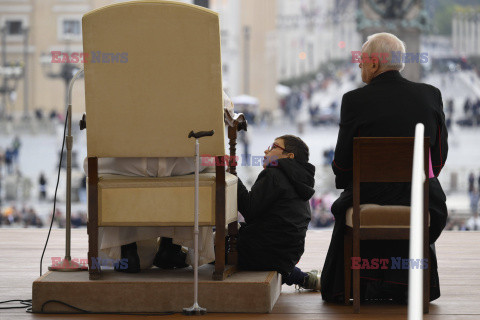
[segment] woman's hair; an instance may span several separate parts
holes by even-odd
[[[299,137],[292,135],[284,135],[276,138],[277,139],[283,139],[285,147],[286,152],[285,150],[283,153],[293,153],[296,160],[300,162],[308,162],[309,160],[309,149],[307,145]]]
[[[379,33],[373,34],[367,37],[367,41],[362,45],[362,52],[367,53],[370,58],[374,52],[379,56],[379,71],[394,70],[403,71],[405,64],[402,59],[406,52],[406,48],[405,43],[393,34],[383,32],[385,33]],[[381,54],[388,53],[385,57],[387,62],[382,63]],[[392,52],[395,52],[397,54],[396,58],[392,63]]]

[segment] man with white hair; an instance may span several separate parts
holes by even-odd
[[[437,178],[445,163],[448,151],[447,137],[441,92],[437,88],[427,84],[410,82],[400,74],[404,67],[403,61],[396,61],[396,57],[405,55],[406,51],[404,43],[394,35],[389,33],[378,33],[368,37],[362,48],[361,60],[359,64],[363,81],[367,86],[345,93],[342,100],[340,126],[332,167],[336,177],[336,188],[344,190],[331,209],[335,219],[335,225],[322,274],[322,296],[325,301],[344,302],[344,272],[343,241],[346,210],[352,206],[353,198],[352,184],[353,174],[353,137],[414,137],[416,123],[425,124],[425,136],[430,138],[431,166],[429,184],[429,201],[430,223],[429,238],[431,245],[429,265],[431,269],[430,300],[437,299],[440,295],[438,274],[434,243],[444,228],[447,220],[446,197]],[[393,299],[403,303],[407,301],[408,270],[394,270],[390,268],[386,270],[377,269],[361,270],[361,298],[366,299]],[[411,188],[410,183],[363,183],[360,203],[374,203],[382,205],[410,205]],[[362,241],[361,248],[362,258],[384,258],[399,257],[408,258],[408,241],[395,241]]]

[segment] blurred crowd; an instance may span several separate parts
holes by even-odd
[[[13,205],[4,208],[0,215],[0,227],[22,227],[26,228],[31,227],[38,227],[36,228],[48,227],[51,221],[52,214],[49,214],[48,221],[44,221],[33,207],[23,207],[19,210]],[[71,224],[72,228],[86,227],[87,223],[87,212],[79,211],[71,214]],[[66,222],[65,215],[60,209],[55,209],[54,226],[60,228],[65,228]]]
[[[479,206],[480,196],[480,173],[477,178],[472,171],[468,177],[468,193],[470,201],[470,212],[471,216],[466,222],[464,226],[463,226],[465,230],[480,230]],[[474,186],[477,184],[477,187]]]
[[[310,224],[309,228],[327,228],[333,226],[334,218],[331,212],[331,207],[333,203],[336,199],[335,195],[331,193],[321,194],[316,193],[310,200],[310,203],[312,215]]]
[[[39,217],[37,213],[33,207],[28,208],[24,207],[19,211],[15,206],[10,206],[5,208],[2,213],[0,217],[0,226],[12,226],[21,227],[19,226],[28,227],[36,227],[40,228],[44,226],[43,220]]]
[[[478,215],[478,213],[474,214],[470,218],[466,219],[459,216],[450,217],[447,219],[447,223],[445,229],[445,230],[458,231],[480,231],[480,219]]]
[[[0,176],[1,174],[1,168],[4,166],[6,170],[6,174],[13,174],[18,168],[19,158],[19,154],[21,146],[21,142],[18,136],[15,136],[12,141],[10,145],[4,150],[0,148]],[[0,178],[1,180],[1,175]]]
[[[338,124],[340,112],[339,99],[342,95],[332,94],[332,90],[338,89],[345,82],[354,82],[356,78],[356,72],[350,64],[336,68],[332,67],[329,72],[319,73],[315,78],[297,85],[293,85],[290,93],[284,96],[279,99],[279,105],[284,117],[297,126],[299,133],[302,133],[305,125],[309,124],[313,126],[328,125],[334,125]],[[323,99],[315,99],[315,95],[321,95]]]
[[[44,110],[40,109],[36,109],[34,112],[35,119],[38,121],[48,120],[53,121],[51,122],[58,121],[59,123],[63,123],[64,121],[64,115],[60,113],[59,114],[56,110],[52,110],[48,113],[48,117],[45,113]]]
[[[30,178],[23,175],[20,165],[20,152],[22,144],[21,140],[19,136],[15,136],[10,143],[10,144],[5,147],[0,147],[0,208],[1,210],[3,200],[11,201],[24,200],[29,200],[32,188],[32,182]]]
[[[480,98],[474,99],[466,98],[464,103],[463,110],[463,116],[456,123],[461,126],[476,127],[480,126]],[[453,114],[453,103],[450,99],[447,104],[446,112],[447,126],[451,121]]]
[[[458,214],[454,212],[449,213],[450,215],[447,221],[446,230],[471,231],[480,231],[479,203],[480,201],[480,173],[477,177],[472,171],[468,176],[468,195],[470,203],[470,212],[467,214],[462,213]]]
[[[32,184],[31,179],[22,175],[21,169],[19,164],[20,154],[22,143],[20,137],[16,135],[5,149],[0,148],[0,227],[47,227],[50,223],[52,214],[47,218],[45,214],[42,215],[38,213],[38,208],[42,208],[42,206],[35,206],[30,203]],[[48,182],[45,173],[41,172],[38,178],[38,196],[34,197],[39,200],[39,204],[53,199],[47,197],[47,186]],[[73,228],[86,226],[87,220],[87,213],[82,211],[72,213],[71,222]],[[54,223],[58,228],[65,228],[65,216],[61,210],[56,209]],[[86,179],[83,178],[81,187],[77,190],[85,202],[85,189]],[[51,113],[51,117],[59,115]],[[21,203],[26,205],[17,205]]]

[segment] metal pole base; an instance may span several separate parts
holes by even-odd
[[[54,265],[48,267],[49,271],[60,271],[64,272],[83,271],[88,271],[88,267],[83,265],[81,265],[77,262],[65,258],[61,260],[61,261]]]
[[[201,308],[196,302],[192,307],[183,309],[183,314],[186,315],[203,315],[207,313],[207,312],[206,308]]]

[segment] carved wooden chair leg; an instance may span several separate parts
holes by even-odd
[[[352,270],[353,276],[353,299],[354,313],[359,313],[360,311],[360,269],[354,269]],[[353,257],[360,257],[360,240],[358,234],[353,233],[352,237],[353,239],[353,244],[352,242],[353,250]]]
[[[98,158],[88,158],[88,198],[88,219],[87,230],[89,237],[88,266],[89,264],[89,279],[94,280],[99,279],[101,274],[101,269],[98,260],[98,191]],[[92,263],[94,258],[97,263]]]
[[[344,273],[345,277],[344,282],[344,302],[347,306],[350,302],[351,285],[352,271],[351,267],[352,247],[352,241],[351,232],[345,231],[347,232],[344,237]]]
[[[228,225],[228,256],[227,263],[230,265],[237,265],[238,263],[237,241],[238,233],[238,224],[236,220]]]
[[[225,277],[225,167],[221,165],[216,165],[216,215],[215,219],[216,223],[215,246],[215,270],[213,274],[213,280],[223,280]],[[223,157],[217,157],[216,162],[220,164],[225,162],[223,161]]]

